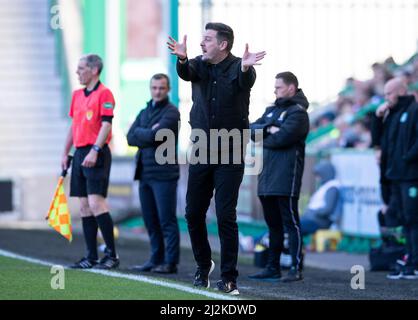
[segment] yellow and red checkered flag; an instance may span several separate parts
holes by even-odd
[[[67,199],[64,190],[64,184],[63,186],[64,179],[67,173],[67,170],[64,170],[58,182],[55,192],[54,197],[52,201],[46,218],[50,226],[71,242],[72,240],[72,233],[71,216],[68,207]]]

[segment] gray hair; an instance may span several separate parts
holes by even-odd
[[[102,59],[99,55],[95,54],[86,54],[88,55],[84,55],[80,60],[84,60],[89,68],[97,68],[98,70],[98,74],[100,75],[103,69],[103,63]]]

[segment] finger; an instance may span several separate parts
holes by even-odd
[[[246,43],[245,48],[245,53],[248,53],[249,51],[249,47],[248,43]]]
[[[183,44],[186,44],[187,40],[187,35],[184,35],[183,40]]]
[[[176,43],[177,41],[173,38],[170,36],[168,37],[171,42]]]

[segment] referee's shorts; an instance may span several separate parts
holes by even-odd
[[[92,145],[77,148],[74,154],[72,165],[70,188],[70,197],[86,197],[89,195],[100,195],[106,198],[107,196],[112,157],[108,145],[105,145],[98,154],[96,165],[92,168],[88,168],[81,165],[87,155],[90,152]]]

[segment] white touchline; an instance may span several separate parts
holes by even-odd
[[[209,292],[189,287],[184,285],[167,282],[160,280],[153,279],[145,276],[139,275],[133,275],[120,273],[112,271],[91,269],[86,270],[82,270],[84,271],[111,277],[125,279],[152,284],[177,290],[221,300],[240,300],[239,298],[231,296]],[[50,267],[55,265],[59,265],[59,263],[53,263],[45,261],[24,256],[0,249],[0,256],[2,256],[17,259],[31,263]]]

